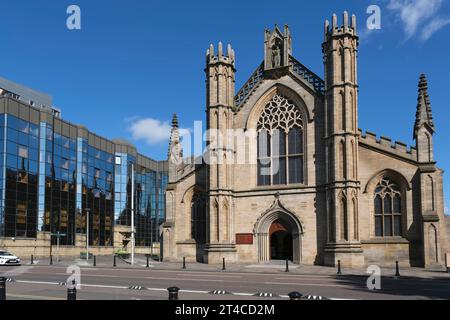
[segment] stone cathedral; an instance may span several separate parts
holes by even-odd
[[[393,265],[397,259],[403,266],[436,267],[444,265],[446,252],[450,252],[450,219],[444,215],[443,171],[437,167],[433,154],[433,137],[435,132],[426,76],[420,75],[415,120],[413,124],[413,106],[401,106],[406,114],[410,114],[415,146],[410,146],[358,128],[358,39],[355,16],[349,17],[346,11],[340,24],[334,14],[331,23],[326,20],[322,47],[324,68],[323,80],[293,57],[291,32],[287,26],[264,32],[264,60],[239,91],[235,91],[235,53],[231,46],[214,48],[212,44],[206,54],[206,127],[222,139],[210,138],[205,152],[199,161],[186,161],[181,145],[178,120],[174,114],[169,151],[169,183],[166,193],[166,221],[161,227],[162,256],[165,261],[195,261],[205,263],[221,263],[224,257],[228,263],[254,264],[289,259],[297,264],[335,266],[339,259],[344,266]],[[240,132],[244,139],[236,139],[230,132]]]

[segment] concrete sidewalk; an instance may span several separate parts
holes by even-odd
[[[222,270],[222,264],[218,265],[212,265],[197,263],[186,263],[186,270],[190,271],[207,272],[230,272],[275,274],[286,273],[285,261],[271,261],[271,262],[259,264],[226,264],[225,270]],[[409,268],[401,267],[400,272],[402,277],[410,277],[426,279],[435,279],[450,280],[450,275],[444,268],[440,269]],[[289,274],[308,275],[337,276],[337,268],[332,267],[297,265],[289,263]],[[85,260],[78,257],[61,257],[59,263],[54,256],[53,261],[53,266],[62,266],[77,265],[81,267],[93,267],[93,259]],[[131,266],[131,261],[122,259],[116,257],[116,268],[124,269],[145,269],[147,264],[147,258],[143,255],[136,255],[135,260],[135,264]],[[183,271],[183,267],[182,262],[161,262],[149,259],[149,268],[155,270]],[[343,276],[370,276],[366,269],[362,268],[347,268],[342,264],[341,271]],[[114,256],[98,256],[96,259],[96,268],[113,268]],[[394,277],[396,272],[395,268],[389,267],[381,267],[381,275],[387,277]],[[34,266],[46,266],[50,265],[50,258],[34,259]],[[30,265],[30,260],[22,259],[22,265]]]

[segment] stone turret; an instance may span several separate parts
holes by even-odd
[[[329,21],[325,21],[323,51],[325,75],[325,96],[326,130],[325,134],[327,171],[327,215],[328,225],[327,244],[325,250],[325,264],[334,266],[338,260],[346,259],[345,264],[355,266],[363,264],[361,244],[359,239],[358,210],[360,182],[358,176],[358,146],[359,142],[358,123],[358,92],[357,69],[358,38],[356,28],[356,18],[353,14],[350,22],[348,12],[343,12],[343,24],[339,27],[337,16],[333,14],[331,27]]]
[[[220,263],[223,257],[233,259],[236,251],[234,242],[232,192],[233,173],[229,163],[235,151],[228,145],[227,141],[229,130],[233,128],[234,116],[235,74],[235,54],[230,44],[226,47],[228,52],[224,55],[222,43],[219,42],[217,55],[212,44],[207,51],[206,67],[207,103],[207,122],[208,136],[206,160],[209,164],[207,171],[207,186],[209,193],[207,208],[208,221],[207,242],[205,249],[206,254],[205,258],[208,263]]]

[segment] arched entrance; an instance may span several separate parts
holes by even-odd
[[[293,260],[293,242],[292,233],[288,226],[286,226],[281,219],[273,222],[269,229],[270,243],[270,259],[273,260],[287,260],[285,259]]]
[[[259,262],[263,262],[273,260],[283,260],[288,259],[300,265],[301,261],[301,235],[303,232],[300,222],[294,214],[286,211],[274,211],[265,214],[259,219],[255,226],[255,231],[257,236],[258,250],[258,258]]]

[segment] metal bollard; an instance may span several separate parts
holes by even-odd
[[[288,295],[291,301],[292,300],[302,300],[300,299],[304,296],[299,292],[295,292],[297,291],[293,292],[292,292],[288,294]]]
[[[53,265],[53,257],[54,256],[50,255],[50,263],[48,264]]]
[[[96,257],[94,254],[93,259],[93,265],[95,268],[97,264],[96,263]]]
[[[395,277],[398,278],[401,276],[399,270],[399,263],[400,262],[396,261],[396,270]]]
[[[341,262],[342,261],[338,260],[338,266],[337,275],[341,275],[342,274],[341,269]]]
[[[289,261],[290,260],[286,259],[286,267],[285,272],[289,272]]]
[[[0,277],[0,301],[2,300],[6,300],[6,281],[7,279],[3,277]]]
[[[450,273],[450,253],[446,253],[445,257],[446,259],[446,263],[447,273]]]
[[[225,258],[223,258],[223,263],[222,270],[226,270]]]
[[[150,267],[149,262],[149,256],[147,253],[146,258],[146,268],[149,268]]]
[[[33,265],[34,265],[34,257],[35,256],[31,255],[31,260],[30,264]]]
[[[172,300],[177,300],[179,299],[178,294],[178,293],[180,289],[177,287],[171,287],[167,288],[169,294],[169,298],[167,299]]]
[[[113,267],[116,267],[117,266],[116,261],[116,255],[114,255],[113,263]]]
[[[72,287],[68,286],[67,293],[67,300],[76,300],[76,296],[77,292],[76,288],[76,284],[75,280],[73,280],[72,285]]]
[[[183,262],[182,269],[186,269],[186,259],[187,258],[183,257]]]

